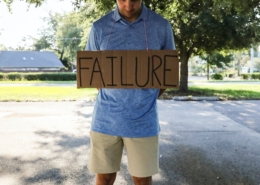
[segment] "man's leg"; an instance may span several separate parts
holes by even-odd
[[[96,185],[113,185],[114,182],[116,178],[116,173],[112,173],[108,174],[97,174],[96,177]]]
[[[157,174],[159,170],[159,139],[158,135],[153,137],[141,138],[123,138],[124,145],[126,150],[128,161],[128,169],[130,174],[131,174],[133,181],[135,185],[152,185],[152,175]]]
[[[149,177],[136,177],[132,176],[133,181],[135,185],[152,185],[152,177],[151,176]]]
[[[90,134],[91,138],[90,143],[90,151],[88,167],[89,171],[96,174],[96,185],[111,185],[114,183],[116,176],[116,171],[120,171],[121,157],[122,159],[123,143],[122,138],[116,136],[112,136],[91,131]]]

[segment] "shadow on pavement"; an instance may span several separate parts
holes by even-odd
[[[23,159],[17,157],[13,158],[4,156],[0,156],[0,172],[1,176],[10,175],[14,177],[19,181],[13,184],[25,185],[42,184],[42,185],[63,184],[92,184],[94,176],[88,172],[87,168],[88,150],[89,137],[85,136],[81,136],[79,137],[65,134],[61,132],[51,132],[42,130],[44,131],[38,131],[34,134],[40,135],[39,136],[49,140],[51,142],[38,142],[35,150],[37,150],[41,157],[32,156],[32,160]]]
[[[163,157],[160,162],[161,166],[162,174],[165,178],[168,178],[168,180],[158,184],[162,185],[173,184],[201,185],[212,185],[216,184],[223,185],[256,185],[253,180],[251,180],[247,173],[243,174],[233,166],[227,161],[222,160],[220,165],[214,164],[215,163],[204,154],[206,153],[197,148],[193,148],[189,146],[179,145],[167,145],[173,150],[168,154]]]

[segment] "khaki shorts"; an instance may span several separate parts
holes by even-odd
[[[90,172],[101,174],[113,173],[119,171],[120,171],[120,167],[123,149],[124,146],[127,154],[128,164],[128,168],[129,172],[132,176],[139,177],[146,177],[151,176],[159,172],[159,149],[158,136],[153,137],[141,138],[125,138],[103,134],[92,131],[90,132],[91,140],[90,152],[88,168]]]

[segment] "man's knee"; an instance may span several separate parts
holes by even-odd
[[[97,174],[96,177],[96,185],[113,185],[114,182],[116,177],[116,173],[112,173],[108,174]]]
[[[147,177],[136,177],[132,176],[133,181],[135,185],[152,185],[152,177],[151,176]]]

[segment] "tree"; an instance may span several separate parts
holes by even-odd
[[[34,50],[38,51],[45,50],[49,48],[50,48],[51,44],[51,43],[48,42],[47,37],[43,35],[40,39],[33,39],[35,40],[33,44]]]
[[[241,72],[241,67],[247,66],[246,65],[250,59],[249,55],[247,53],[246,55],[244,51],[239,51],[235,53],[234,56],[234,63],[235,61],[234,65],[238,67],[236,67],[237,69],[237,75],[240,76]]]
[[[153,10],[164,16],[172,25],[175,40],[181,65],[181,74],[179,91],[188,91],[188,60],[193,55],[201,55],[204,53],[214,53],[225,50],[238,50],[246,48],[250,48],[252,44],[260,42],[260,19],[258,18],[260,5],[258,0],[252,0],[248,1],[240,0],[195,0],[191,1],[185,0],[144,0],[144,3]],[[96,8],[101,10],[102,13],[112,9],[115,4],[115,1],[107,0],[76,0],[74,3],[75,7],[85,7],[94,2],[96,3]],[[45,0],[26,0],[30,4],[34,4],[38,6]],[[12,0],[6,1],[9,6],[12,2]],[[85,1],[85,4],[80,4]]]
[[[47,26],[40,29],[39,31],[40,39],[32,38],[35,40],[34,45],[35,50],[43,50],[47,49],[54,50],[58,54],[61,61],[68,69],[71,68],[71,62],[76,60],[76,50],[81,50],[84,48],[80,44],[83,33],[83,29],[81,27],[79,19],[79,13],[73,12],[65,14],[65,13],[61,14],[49,12],[49,16],[42,19],[47,23]]]
[[[83,50],[83,46],[80,45],[83,33],[83,29],[81,27],[79,20],[79,14],[77,13],[68,13],[63,19],[59,21],[57,26],[57,30],[55,34],[56,38],[56,42],[55,43],[57,48],[60,48],[62,54],[60,58],[63,62],[64,61],[62,55],[64,54],[65,57],[67,57],[68,61],[72,63],[76,62],[76,52],[79,50]],[[71,66],[71,63],[66,65]]]
[[[209,67],[214,65],[215,66],[219,67],[217,68],[222,68],[226,66],[229,66],[229,64],[233,59],[233,55],[224,55],[220,53],[210,53],[212,54],[208,54],[201,56],[202,60],[205,60],[207,63],[207,78],[209,81]]]
[[[7,50],[6,46],[2,44],[0,44],[0,50]]]
[[[230,1],[233,7],[234,8],[227,11],[215,1],[194,0],[193,2],[188,2],[183,0],[172,3],[170,7],[163,13],[172,24],[175,34],[175,39],[178,50],[181,63],[181,75],[179,91],[188,91],[187,81],[188,83],[188,59],[193,55],[201,55],[204,53],[212,53],[224,50],[235,50],[250,47],[250,45],[259,39],[259,31],[255,29],[259,26],[259,21],[256,14],[245,14],[239,9],[236,10],[235,4]],[[248,7],[244,8],[248,10]]]

